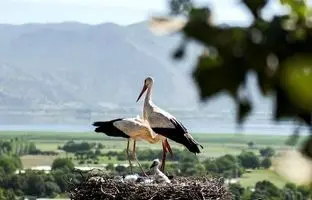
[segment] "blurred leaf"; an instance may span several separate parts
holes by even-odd
[[[312,136],[309,136],[307,140],[305,141],[300,150],[301,153],[311,159],[312,159]]]
[[[184,57],[185,53],[186,46],[187,40],[188,39],[183,38],[183,39],[180,45],[176,50],[175,52],[174,50],[173,57],[175,59],[180,59]]]
[[[265,72],[260,72],[257,74],[258,84],[259,82],[260,91],[261,91],[263,95],[267,95],[273,88],[273,85],[272,80],[267,77],[268,76],[263,73]]]
[[[301,122],[298,127],[295,128],[293,134],[289,136],[287,140],[286,139],[285,144],[291,146],[295,146],[298,142],[299,138],[299,134],[301,126]]]
[[[204,22],[208,23],[210,21],[211,13],[210,9],[206,7],[202,7],[204,8],[192,8],[189,13],[189,16],[190,20],[194,21],[195,20]]]
[[[306,1],[307,0],[280,0],[281,4],[284,5],[289,5],[293,13],[294,12],[298,17],[302,18],[306,17],[308,15],[309,11]]]
[[[238,105],[238,109],[237,116],[236,120],[238,124],[242,124],[252,109],[251,102],[249,101],[239,101]]]
[[[300,119],[307,125],[310,127],[312,126],[312,120],[311,113],[306,113],[304,114],[299,114],[298,117]]]
[[[280,78],[280,82],[281,86],[285,92],[292,104],[301,109],[307,111],[312,112],[312,88],[311,90],[312,83],[312,59],[311,54],[298,54],[287,59],[281,63]]]
[[[207,99],[219,92],[223,91],[227,91],[232,95],[236,94],[236,92],[242,80],[244,79],[246,71],[242,69],[235,67],[238,61],[232,60],[234,61],[229,64],[224,63],[216,58],[206,57],[201,56],[198,60],[197,66],[193,73],[193,77],[198,86],[200,91],[200,95],[202,99]]]
[[[285,92],[281,88],[277,86],[275,89],[276,89],[275,108],[274,116],[275,120],[280,120],[288,118],[294,118],[302,114],[304,114],[304,111],[296,107],[290,102],[288,97]]]
[[[247,87],[247,73],[246,73],[240,88],[236,91],[236,104],[238,108],[237,107],[236,121],[239,126],[243,125],[242,124],[245,120],[252,109],[251,97]]]
[[[191,0],[170,0],[169,3],[170,13],[173,15],[187,14],[191,9],[193,7],[192,2]]]
[[[242,0],[242,1],[249,9],[253,15],[254,17],[258,17],[262,8],[267,4],[268,0]]]

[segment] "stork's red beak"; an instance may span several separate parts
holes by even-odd
[[[137,102],[138,102],[142,95],[143,95],[147,88],[146,84],[145,83],[141,91],[141,92],[136,101]]]

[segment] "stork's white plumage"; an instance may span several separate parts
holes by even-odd
[[[195,153],[200,153],[199,147],[204,148],[197,142],[193,138],[188,132],[181,122],[177,120],[174,116],[158,107],[153,103],[151,98],[152,92],[152,88],[154,81],[152,77],[147,77],[144,82],[144,85],[141,92],[138,97],[137,101],[139,100],[145,91],[147,91],[144,102],[143,113],[143,118],[147,120],[150,126],[155,133],[163,136],[183,145],[191,152]],[[166,153],[164,150],[161,169],[164,171]],[[167,144],[163,142],[163,149],[169,145],[166,139]]]
[[[151,171],[153,174],[155,182],[159,183],[163,183],[164,182],[169,183],[171,182],[167,176],[159,170],[159,167],[160,163],[159,159],[155,159],[152,164],[150,168],[151,168]]]
[[[133,148],[133,156],[136,160],[143,173],[146,174],[138,161],[136,157],[135,150],[135,145],[137,140],[145,140],[153,144],[158,142],[163,139],[163,136],[155,134],[154,132],[149,125],[148,121],[144,120],[138,116],[135,118],[120,118],[108,121],[104,121],[94,122],[93,125],[97,127],[94,132],[100,132],[112,137],[119,137],[126,138],[128,139],[127,148],[127,155],[131,169],[131,173],[132,171],[132,165],[129,154],[129,147],[130,139],[134,139]]]

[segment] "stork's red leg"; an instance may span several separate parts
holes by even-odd
[[[165,166],[166,154],[167,152],[166,145],[164,141],[162,141],[163,152],[162,156],[162,160],[160,169],[163,173],[164,171]]]
[[[173,158],[173,153],[171,148],[169,144],[167,139],[165,139],[165,143],[167,151],[170,152],[170,153]]]
[[[132,156],[136,161],[140,169],[145,176],[147,176],[144,170],[138,160],[136,156],[136,140],[134,140],[133,147],[133,151]]]
[[[130,139],[128,139],[127,147],[126,151],[128,160],[129,162],[131,174],[133,173],[133,169],[130,157],[129,153],[129,149]]]
[[[134,140],[133,147],[132,155],[133,159],[135,158],[136,154],[136,140]]]

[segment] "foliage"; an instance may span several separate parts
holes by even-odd
[[[41,153],[41,151],[37,149],[34,143],[35,142],[30,142],[22,138],[13,138],[15,139],[5,140],[0,140],[0,155],[20,155],[18,156],[25,155],[36,155]]]
[[[61,189],[60,188],[55,182],[49,181],[45,183],[46,196],[49,197],[55,197],[56,195],[61,193]]]
[[[265,180],[265,181],[258,182],[255,187],[255,191],[252,195],[252,199],[261,199],[276,200],[281,199],[281,192],[275,185],[270,182]]]
[[[26,195],[42,197],[44,197],[46,191],[44,179],[44,178],[45,177],[40,174],[34,172],[30,172],[26,174],[26,176],[24,184],[24,190]]]
[[[203,165],[205,166],[207,172],[213,175],[220,175],[226,178],[240,177],[244,171],[240,164],[238,159],[235,157],[231,155],[225,155],[220,157],[219,157],[216,159],[207,159],[203,161]]]
[[[204,45],[205,49],[202,55],[199,56],[193,74],[194,80],[198,87],[200,96],[202,100],[210,99],[221,92],[226,92],[235,100],[237,108],[237,115],[236,119],[239,124],[242,124],[253,108],[253,103],[247,82],[249,74],[252,73],[256,76],[262,95],[269,96],[275,95],[274,102],[275,107],[271,108],[274,116],[273,119],[277,121],[288,119],[293,120],[297,120],[310,126],[312,132],[311,110],[312,112],[312,94],[310,88],[312,81],[312,47],[312,41],[311,10],[308,6],[305,0],[296,1],[292,0],[280,0],[282,4],[291,8],[291,12],[283,15],[275,15],[272,20],[267,21],[259,14],[267,4],[268,0],[259,0],[255,1],[241,0],[242,3],[246,5],[253,17],[251,25],[247,27],[219,26],[212,24],[210,19],[212,12],[209,8],[198,8],[192,7],[188,12],[188,21],[180,31],[183,35],[183,40],[174,54],[174,58],[179,59],[183,58],[187,42],[192,39]],[[182,4],[171,7],[176,15],[186,10],[181,11],[183,4],[190,5],[190,1],[176,0],[171,0],[171,4]]]
[[[243,152],[238,156],[238,160],[239,159],[241,164],[244,168],[251,169],[255,169],[259,167],[260,166],[260,162],[258,157],[252,152]]]
[[[247,143],[247,144],[249,148],[253,148],[254,146],[254,142],[251,141]]]
[[[51,169],[54,170],[59,170],[70,171],[74,169],[74,165],[70,159],[66,158],[57,158],[53,161]]]
[[[271,159],[266,157],[267,158],[265,158],[261,161],[260,166],[266,169],[270,168],[272,164],[272,163]]]
[[[259,150],[260,155],[264,157],[271,157],[275,155],[275,150],[274,149],[270,147],[265,147],[267,148],[263,148]]]
[[[61,148],[61,149],[67,152],[72,153],[87,151],[89,151],[96,145],[86,142],[77,143],[73,141],[69,141],[62,147]]]
[[[2,155],[1,157],[0,155],[0,168],[2,168],[4,173],[8,175],[13,173],[18,169],[22,167],[21,161],[20,161],[19,157],[13,156]]]
[[[233,200],[241,200],[241,198],[243,195],[245,191],[245,190],[241,185],[237,184],[229,184],[229,190],[232,194]]]

